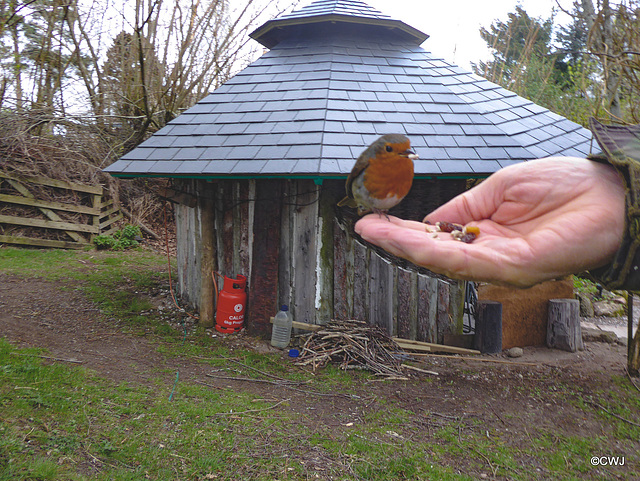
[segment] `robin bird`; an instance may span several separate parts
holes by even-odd
[[[372,211],[379,214],[387,214],[388,210],[398,204],[408,193],[412,185],[414,170],[413,160],[419,157],[410,148],[410,141],[406,136],[399,134],[389,134],[382,136],[370,145],[358,158],[346,181],[346,197],[338,202],[338,206],[357,207],[360,216]]]

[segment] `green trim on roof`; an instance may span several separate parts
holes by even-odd
[[[323,181],[328,180],[345,180],[349,175],[329,175],[325,176],[311,175],[276,175],[272,174],[264,175],[196,175],[192,174],[180,175],[156,174],[134,174],[110,173],[111,176],[124,179],[145,178],[159,178],[209,180],[239,180],[278,179],[299,180],[304,179],[309,180],[313,180],[316,185],[322,185]],[[453,179],[457,180],[462,179],[484,179],[492,174],[470,174],[468,175],[415,175],[413,180],[449,179]]]

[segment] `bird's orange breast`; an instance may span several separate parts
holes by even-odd
[[[405,197],[411,188],[414,174],[414,170],[413,161],[407,157],[403,156],[394,156],[392,157],[372,158],[369,165],[364,173],[364,184],[370,196],[379,199],[383,199],[395,196],[399,199]]]

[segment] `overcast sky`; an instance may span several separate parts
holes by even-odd
[[[423,48],[443,58],[464,68],[470,68],[470,62],[476,62],[480,59],[486,60],[490,57],[486,45],[479,35],[480,26],[489,27],[495,19],[506,20],[508,13],[515,11],[516,5],[520,4],[531,17],[549,18],[557,0],[362,0],[372,7],[396,19],[401,20],[429,35],[429,39],[423,44]],[[563,8],[569,8],[573,0],[559,0]],[[557,16],[557,20],[566,22],[567,17],[560,12]],[[307,5],[311,1],[303,0],[300,5]]]

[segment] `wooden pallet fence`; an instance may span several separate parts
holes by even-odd
[[[94,225],[98,226],[99,233],[105,235],[113,234],[118,228],[118,223],[123,217],[123,215],[119,208],[115,205],[112,198],[105,200],[103,195],[101,196],[97,196],[94,200],[94,204],[100,211],[99,215],[94,217]]]
[[[121,219],[122,215],[111,199],[107,199],[103,187],[76,183],[38,176],[29,176],[0,172],[0,208],[5,207],[5,213],[0,213],[0,243],[40,247],[61,248],[81,248],[90,244],[95,235],[113,233],[117,221]],[[37,198],[43,188],[61,189],[75,199],[89,198],[89,202],[68,202]],[[69,214],[80,214],[80,220],[69,219]],[[12,207],[20,211],[20,216],[9,213]],[[64,238],[54,233],[64,232]],[[31,234],[24,235],[25,227]]]

